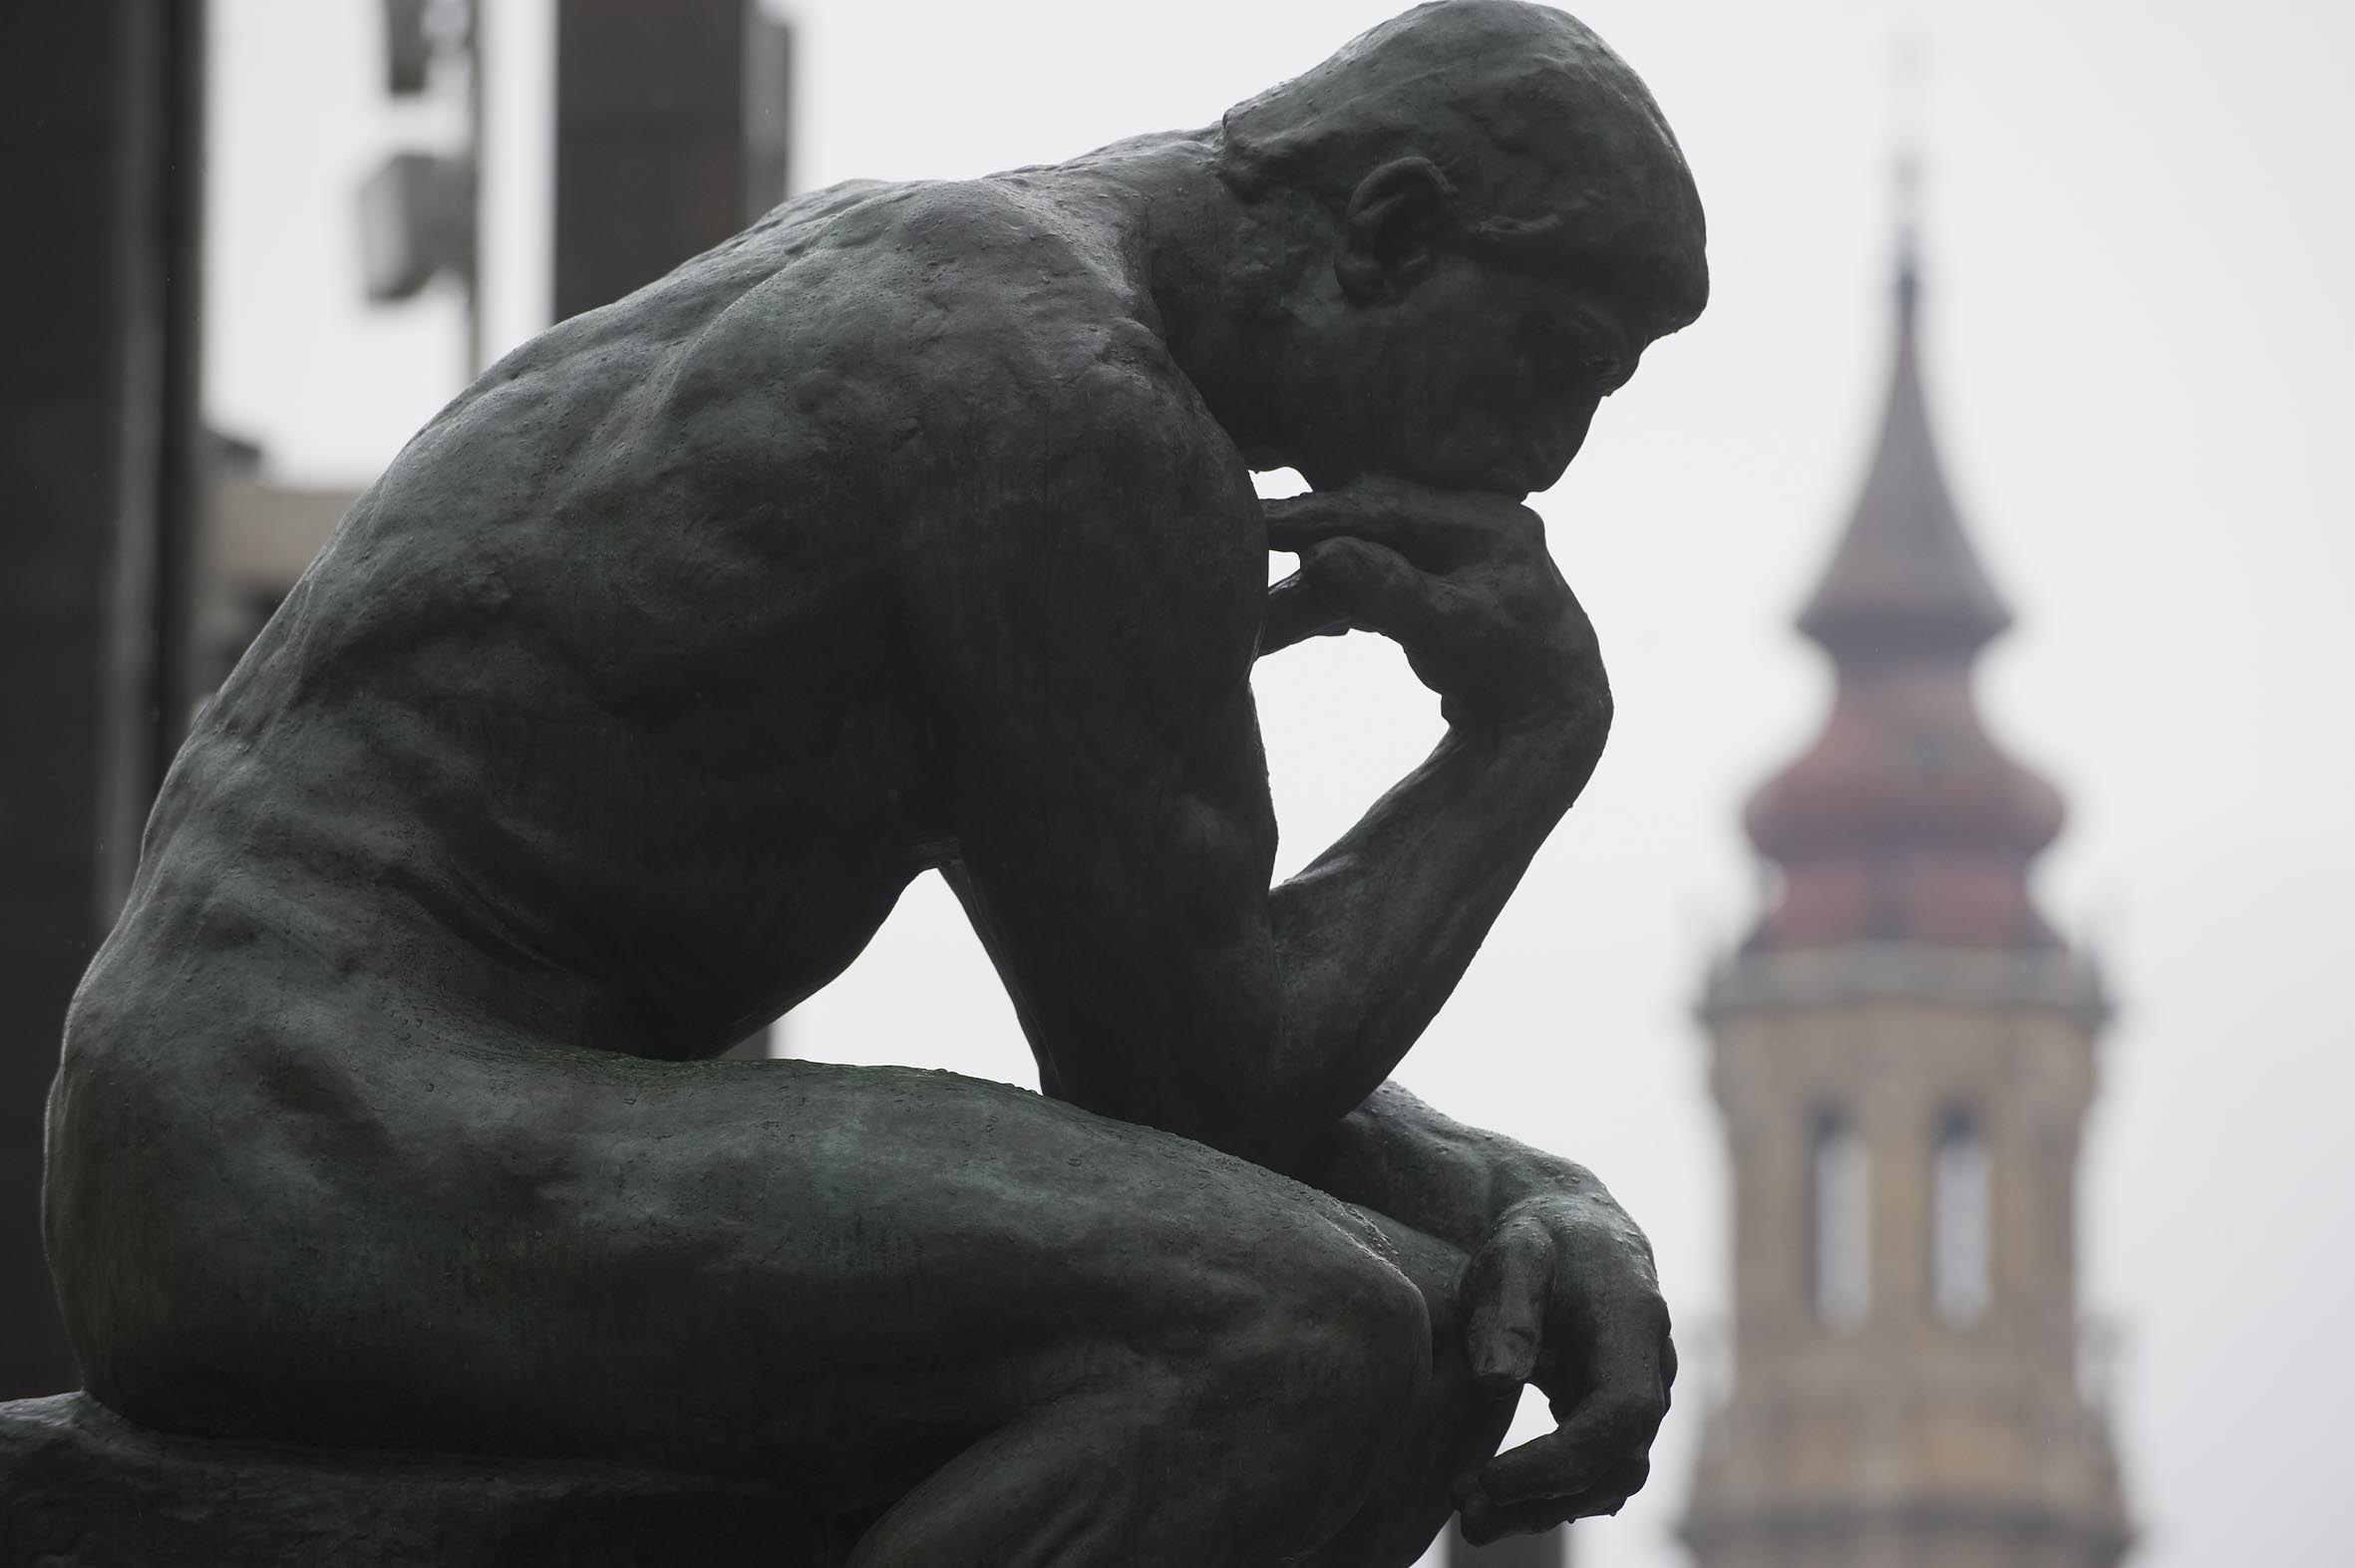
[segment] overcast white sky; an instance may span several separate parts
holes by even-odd
[[[1683,141],[1710,211],[1715,302],[1607,407],[1578,466],[1543,501],[1558,556],[1605,638],[1621,715],[1603,768],[1402,1076],[1449,1110],[1591,1162],[1651,1231],[1689,1339],[1723,1310],[1723,1165],[1688,1007],[1708,957],[1747,921],[1754,873],[1735,821],[1746,791],[1811,738],[1828,690],[1819,659],[1787,626],[1850,501],[1886,373],[1893,40],[1907,18],[1926,42],[1928,388],[1958,499],[2023,625],[1986,662],[1981,697],[1999,736],[2066,788],[2073,824],[2042,876],[2050,909],[2104,953],[2123,1004],[2088,1153],[2086,1307],[2124,1326],[2122,1435],[2149,1568],[2340,1568],[2355,1560],[2343,1494],[2355,1377],[2355,1160],[2346,1138],[2355,1045],[2344,978],[2355,873],[2355,750],[2348,724],[2355,468],[2346,458],[2355,329],[2348,270],[2355,8],[2338,3],[2046,0],[1590,0],[1575,8],[1646,76]],[[360,305],[352,190],[387,150],[451,133],[449,109],[382,101],[373,0],[216,0],[206,398],[215,421],[264,442],[282,474],[364,481],[458,385],[458,316],[447,298],[378,314]],[[1137,130],[1200,124],[1399,8],[1388,0],[1222,0],[1128,5],[1072,0],[803,0],[797,180],[967,174],[1065,156]],[[1312,855],[1437,738],[1437,711],[1389,648],[1354,637],[1285,655],[1260,680],[1288,869]],[[854,971],[795,1018],[797,1052],[841,1060],[914,1062],[1021,1080],[1029,1069],[1008,1009],[949,897],[926,881]],[[491,178],[495,348],[545,320],[548,0],[491,0],[498,107]],[[1620,1520],[1580,1529],[1583,1568],[1668,1568],[1698,1400],[1672,1415],[1659,1480]]]

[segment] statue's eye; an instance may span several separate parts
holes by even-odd
[[[1604,397],[1617,390],[1632,374],[1633,366],[1600,342],[1600,335],[1579,330],[1573,325],[1548,323],[1537,335],[1549,374],[1591,385]]]
[[[1600,396],[1610,396],[1633,376],[1644,342],[1631,336],[1616,313],[1596,302],[1571,305],[1544,323],[1545,336],[1556,346],[1558,373],[1593,388]]]

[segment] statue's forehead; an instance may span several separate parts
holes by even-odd
[[[1526,215],[1507,212],[1477,217],[1467,225],[1470,242],[1485,258],[1514,269],[1606,291],[1615,301],[1661,315],[1668,331],[1695,318],[1707,299],[1708,285],[1704,230],[1697,202],[1682,192],[1613,185],[1558,188]]]
[[[1702,224],[1697,191],[1679,144],[1639,81],[1613,60],[1609,71],[1579,70],[1532,72],[1515,79],[1514,90],[1491,99],[1481,127],[1486,148],[1474,156],[1490,165],[1500,195],[1499,214],[1594,236],[1597,242],[1644,225],[1671,236],[1687,229],[1697,244]]]

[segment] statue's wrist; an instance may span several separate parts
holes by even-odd
[[[1566,698],[1500,712],[1455,696],[1443,700],[1443,712],[1452,734],[1495,755],[1499,763],[1532,779],[1549,782],[1561,791],[1564,806],[1581,789],[1598,762],[1610,727],[1610,709],[1607,696],[1600,703]]]
[[[1502,1164],[1492,1177],[1496,1211],[1491,1223],[1500,1222],[1512,1209],[1529,1202],[1593,1196],[1603,1190],[1591,1172],[1576,1162],[1533,1149],[1521,1149],[1516,1158]]]

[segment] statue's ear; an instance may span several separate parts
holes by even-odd
[[[1336,276],[1347,298],[1362,305],[1392,304],[1406,297],[1434,268],[1448,227],[1455,189],[1442,170],[1426,157],[1408,157],[1383,164],[1364,176],[1352,193],[1344,215],[1342,245],[1336,260]]]

